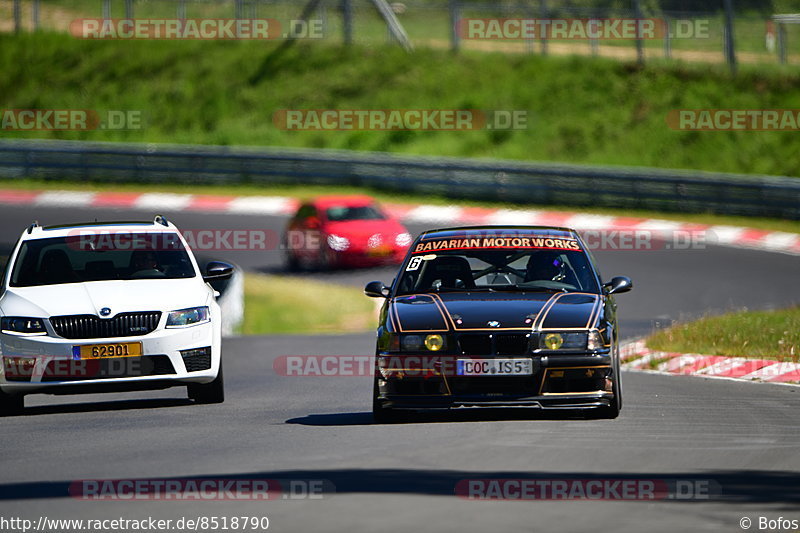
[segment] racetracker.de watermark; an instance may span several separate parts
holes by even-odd
[[[669,112],[666,117],[666,121],[670,129],[691,131],[800,131],[800,109],[676,109]]]
[[[72,20],[70,31],[74,37],[82,39],[117,40],[262,40],[287,39],[322,39],[324,25],[322,19],[280,21],[276,19],[115,19],[88,18]]]
[[[192,228],[181,231],[187,245],[194,251],[241,251],[306,250],[311,251],[329,247],[328,240],[319,230],[291,230],[282,233],[271,229],[232,229]],[[715,233],[701,227],[694,229],[671,230],[663,229],[605,229],[599,230],[585,229],[579,231],[587,248],[593,251],[648,251],[671,250],[702,250],[717,240]],[[176,233],[159,231],[102,230],[77,228],[70,231],[66,238],[66,245],[78,251],[142,250],[165,251],[181,249],[180,240]],[[377,234],[382,238],[374,240],[379,242],[397,240],[398,236]],[[510,246],[515,246],[515,240],[510,240]]]
[[[462,479],[456,484],[455,491],[456,496],[470,500],[485,501],[489,500],[518,501],[647,501],[669,500],[708,500],[721,493],[720,486],[716,481],[707,479],[630,479],[608,478],[576,479],[518,479],[500,478],[490,479]]]
[[[137,130],[143,128],[142,111],[138,110],[107,110],[103,111],[87,109],[1,109],[0,114],[0,131],[75,131],[104,130]]]
[[[282,234],[274,230],[266,229],[185,229],[181,234],[189,247],[195,251],[262,251],[283,250],[289,247],[294,250],[319,250],[326,241],[322,237],[321,232],[292,230]],[[165,251],[180,250],[182,245],[177,234],[172,232],[154,231],[107,230],[101,231],[76,228],[68,233],[66,240],[67,246],[78,251],[136,251],[140,250],[155,251]]]
[[[288,500],[320,500],[335,494],[335,486],[330,480],[320,479],[265,479],[203,478],[175,479],[160,478],[156,479],[93,479],[72,481],[67,492],[73,498],[86,501],[263,501],[283,499]]]
[[[589,19],[563,18],[461,18],[457,24],[457,32],[460,38],[468,40],[517,40],[521,39],[560,40],[643,40],[673,38],[709,38],[710,19],[677,20],[671,23],[663,19],[653,18],[593,18]]]
[[[405,130],[438,131],[503,130],[523,130],[528,128],[528,112],[524,110],[429,109],[281,109],[274,113],[272,119],[276,128],[283,130],[335,131],[390,131]]]

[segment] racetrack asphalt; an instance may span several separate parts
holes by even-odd
[[[287,377],[276,372],[272,363],[282,355],[367,355],[374,352],[373,333],[347,335],[234,337],[223,340],[227,393],[225,404],[208,406],[190,404],[183,389],[107,395],[28,397],[25,416],[3,418],[0,517],[46,518],[148,518],[269,516],[271,531],[565,531],[740,531],[740,519],[747,516],[758,531],[759,517],[800,519],[800,387],[630,373],[624,373],[625,407],[620,418],[610,421],[545,416],[525,411],[458,412],[448,415],[427,415],[407,424],[373,425],[369,414],[371,381],[368,377]],[[636,290],[618,298],[622,333],[627,338],[647,333],[655,324],[743,307],[765,309],[799,303],[796,256],[710,246],[703,250],[595,251],[603,275],[629,274]],[[192,478],[325,480],[322,499],[283,498],[267,502],[83,501],[70,496],[69,486],[74,480]],[[708,489],[707,497],[653,501],[474,501],[454,495],[459,482],[476,478],[591,481],[640,480]],[[3,206],[0,216],[0,256],[7,252],[33,218],[44,224],[86,220],[87,210]],[[285,222],[279,217],[166,213],[182,230],[219,229],[267,230],[279,234]],[[223,251],[201,252],[207,258],[229,259],[249,271],[283,272],[281,252]],[[395,269],[388,268],[309,275],[358,287],[375,278],[390,282]],[[149,218],[152,214],[91,210],[91,219]]]

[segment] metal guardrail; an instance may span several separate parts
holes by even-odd
[[[75,180],[113,183],[270,184],[351,185],[381,190],[464,199],[561,206],[597,206],[685,212],[695,212],[800,219],[800,178],[679,171],[631,167],[600,167],[493,160],[402,156],[384,153],[345,151],[179,145],[102,143],[74,141],[2,140],[0,144],[0,178],[33,178],[49,180]]]

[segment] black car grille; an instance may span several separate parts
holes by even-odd
[[[42,378],[42,382],[68,381],[79,381],[96,379],[123,378],[175,374],[175,369],[167,355],[154,355],[151,356],[95,359],[78,361],[64,360],[51,361],[47,366]]]
[[[523,355],[529,353],[529,335],[521,334],[511,335],[513,334],[495,335],[495,339],[496,355]]]
[[[529,346],[530,334],[461,334],[458,339],[462,355],[486,356],[493,355],[526,355],[530,353]]]
[[[490,355],[492,352],[492,340],[490,335],[476,335],[470,334],[468,335],[461,335],[459,338],[459,342],[463,355]]]
[[[51,317],[50,320],[57,335],[69,339],[81,339],[136,336],[145,335],[155,330],[161,317],[161,312],[152,311],[150,312],[143,312],[121,313],[110,319],[102,319],[94,315],[76,315]]]
[[[538,391],[538,384],[539,380],[529,376],[513,376],[501,377],[482,376],[478,377],[460,377],[449,380],[449,384],[454,395],[495,395],[499,396],[506,395],[537,395]]]

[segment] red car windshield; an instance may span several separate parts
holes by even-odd
[[[364,220],[385,220],[386,216],[374,205],[362,205],[360,206],[335,206],[327,208],[326,213],[327,220],[334,222]]]

